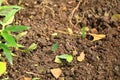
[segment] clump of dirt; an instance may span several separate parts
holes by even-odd
[[[16,16],[15,24],[19,24],[29,26],[31,26],[31,29],[29,30],[27,35],[22,38],[19,42],[24,45],[27,46],[34,42],[38,45],[37,49],[29,54],[17,51],[13,52],[17,54],[17,57],[14,57],[14,65],[12,66],[8,65],[8,72],[7,74],[2,76],[1,79],[7,77],[11,80],[23,80],[24,77],[35,78],[33,77],[38,77],[42,80],[56,80],[52,74],[51,75],[50,69],[55,68],[62,68],[62,74],[59,78],[58,80],[61,80],[64,76],[64,80],[119,80],[120,78],[120,55],[120,22],[118,21],[112,21],[111,19],[112,15],[116,14],[120,14],[120,1],[118,0],[45,0],[47,2],[43,2],[44,0],[23,0],[21,4],[21,5],[25,7],[25,9],[20,11]],[[88,26],[91,30],[94,29],[96,30],[98,34],[105,34],[106,36],[104,39],[92,42],[91,41],[87,35],[85,39],[83,39],[79,36],[76,36],[62,33],[62,31],[66,31],[68,27],[72,29],[74,33],[78,34],[83,26]],[[61,54],[67,53],[68,54],[73,54],[74,49],[75,50],[79,53],[83,51],[84,49],[85,55],[85,60],[79,63],[76,59],[77,56],[74,56],[74,59],[72,63],[66,64],[58,64],[54,62],[55,56]],[[51,46],[55,43],[59,43],[59,47],[56,52],[51,52]],[[55,33],[56,32],[59,34],[55,37],[51,36],[51,34]],[[15,4],[18,2],[10,3],[14,0],[11,0],[9,4]],[[76,16],[78,16],[79,20],[77,22]]]

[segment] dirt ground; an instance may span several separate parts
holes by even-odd
[[[37,77],[41,79],[39,80],[120,80],[120,20],[111,20],[112,15],[116,14],[120,14],[120,0],[44,0],[23,0],[21,4],[25,9],[21,10],[16,16],[15,23],[32,27],[29,30],[27,35],[22,38],[19,42],[24,45],[27,46],[34,42],[38,45],[37,49],[30,53],[25,53],[17,51],[13,52],[17,54],[17,57],[14,57],[14,65],[12,66],[8,65],[8,73],[7,74],[2,76],[1,79],[4,78],[8,77],[9,79],[7,80],[25,80],[22,78],[27,77],[32,78]],[[61,54],[67,53],[68,54],[72,54],[75,50],[79,53],[83,51],[83,49],[85,53],[85,57],[84,61],[80,62],[76,60],[77,54],[74,58],[72,62],[73,63],[62,64],[58,64],[54,62],[55,56]],[[79,36],[75,36],[82,30],[80,29],[85,26],[87,26],[90,28],[90,32],[92,33],[105,34],[106,36],[105,38],[97,41],[91,42],[92,36],[88,35],[83,39]],[[51,74],[50,69],[52,69],[53,68],[61,68],[62,72],[61,76],[57,79]],[[54,43],[58,43],[59,47],[56,52],[51,52],[51,47]],[[68,27],[72,29],[75,35],[64,34],[62,31],[67,31]],[[14,4],[18,3],[17,0],[10,0],[9,2],[10,4]],[[79,18],[79,22],[77,21],[76,16],[77,15],[78,15],[83,18]],[[53,33],[57,33],[59,34],[55,37],[52,36]]]

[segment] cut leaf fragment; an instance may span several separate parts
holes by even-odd
[[[18,44],[16,45],[20,48],[21,46],[21,48],[26,47],[20,44]]]
[[[84,60],[85,56],[84,51],[83,51],[79,54],[81,55],[77,57],[77,60],[80,62]]]
[[[27,34],[27,31],[19,33],[17,36],[15,36],[18,41],[19,39]]]
[[[109,15],[108,11],[107,13],[106,11],[104,14],[105,17],[108,17]]]
[[[52,74],[56,79],[60,77],[59,76],[62,74],[62,70],[59,68],[54,68],[56,69],[52,69],[50,70]]]
[[[6,72],[6,62],[0,62],[0,76]]]
[[[56,56],[55,61],[57,63],[62,63],[61,59],[62,61],[62,59],[65,60],[70,63],[71,61],[72,63],[73,57],[74,56],[67,54],[61,54],[63,55]]]
[[[114,14],[111,18],[112,21],[116,21],[120,20],[120,14]]]
[[[27,49],[31,51],[36,49],[37,48],[37,44],[33,43],[29,46],[30,47]]]
[[[67,28],[69,34],[73,34],[73,32],[71,28]]]
[[[91,41],[96,41],[102,39],[106,37],[106,35],[102,34],[92,34],[90,33],[91,36],[93,36],[93,40]]]
[[[55,58],[55,61],[54,62],[58,63],[62,63],[62,62],[58,57],[57,55]]]
[[[57,33],[53,33],[52,36],[57,36],[59,34]]]
[[[68,55],[66,61],[70,63],[71,61],[72,63],[73,57],[72,55]]]
[[[12,56],[16,57],[17,55],[15,53],[11,53],[11,57]]]

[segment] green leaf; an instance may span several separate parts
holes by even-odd
[[[13,36],[8,33],[9,32],[3,31],[2,30],[1,34],[3,37],[7,42],[7,46],[8,46],[11,47],[9,46],[13,47],[17,47],[17,44]]]
[[[7,15],[13,10],[14,10],[18,11],[23,8],[19,6],[0,6],[0,16],[6,16]]]
[[[33,43],[29,46],[30,47],[27,49],[31,51],[36,49],[37,48],[37,44]]]
[[[12,25],[14,26],[10,26],[3,30],[7,31],[16,32],[26,30],[30,28],[31,27],[17,25]]]
[[[0,16],[5,16],[9,14],[9,12],[13,9],[6,9],[4,10],[0,10]]]
[[[3,20],[2,25],[5,26],[11,24],[13,21],[15,13],[19,11],[19,10],[23,8],[19,6],[0,6],[0,16],[5,16],[5,18]]]
[[[6,62],[0,62],[0,76],[6,72]]]
[[[0,44],[0,48],[3,49],[3,52],[10,63],[11,64],[13,64],[12,56],[10,51],[8,47],[5,45],[1,43]]]
[[[52,51],[56,51],[58,47],[58,46],[57,42],[56,44],[53,44],[52,47]]]
[[[17,6],[13,8],[12,9],[11,11],[9,11],[9,13],[5,15],[5,18],[3,19],[3,24],[1,25],[5,26],[11,24],[13,21],[15,13],[18,12],[20,10],[20,7],[19,6]],[[11,7],[10,5],[9,7]],[[8,7],[8,6],[7,6]],[[9,9],[9,8],[8,9]]]
[[[14,18],[14,13],[15,15],[16,10],[12,10],[8,15],[6,15],[3,21],[3,24],[1,25],[5,26],[8,25],[12,23]]]
[[[22,32],[15,36],[16,39],[18,40],[22,37],[27,34],[27,31],[23,32]]]
[[[61,63],[61,59],[65,59],[66,61],[70,63],[71,61],[72,63],[73,57],[74,56],[67,54],[63,54],[59,56],[56,56],[55,62],[60,63]]]
[[[19,11],[21,8],[22,10],[22,7],[13,5],[9,6],[0,6],[0,11],[3,10],[11,9],[15,9]]]

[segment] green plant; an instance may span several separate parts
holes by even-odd
[[[0,49],[4,51],[3,52],[6,57],[10,63],[11,64],[13,64],[12,55],[11,48],[15,48],[17,49],[21,47],[25,47],[23,46],[19,44],[18,45],[18,40],[16,40],[22,36],[22,34],[19,34],[16,36],[15,33],[17,34],[19,32],[21,33],[22,31],[27,30],[30,28],[26,26],[16,25],[9,25],[13,22],[14,18],[14,15],[21,9],[23,8],[19,6],[13,6],[15,5],[11,6],[13,5],[9,6],[1,6],[2,2],[2,0],[0,0],[0,16],[3,17],[1,21],[0,19],[0,26],[1,24],[0,28],[1,26],[0,33]],[[17,38],[16,38],[18,35],[20,36]]]
[[[84,38],[85,34],[85,28],[84,26],[81,30],[82,34],[81,37],[82,35],[82,40]]]
[[[82,27],[81,31],[81,33],[82,31],[81,36],[83,40],[85,36],[87,31],[89,31],[89,28],[87,27]]]

